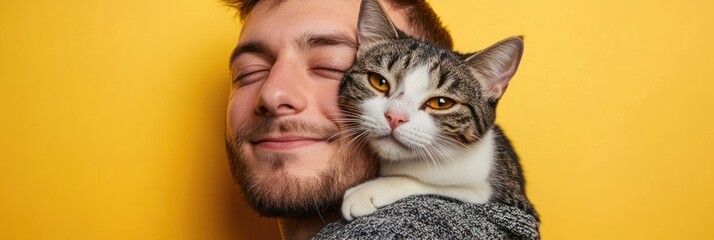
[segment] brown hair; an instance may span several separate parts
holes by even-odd
[[[453,43],[450,34],[441,22],[439,18],[430,6],[425,0],[384,0],[397,9],[404,12],[408,22],[414,31],[415,37],[421,40],[429,42],[445,48],[452,49]],[[250,12],[260,0],[222,0],[228,5],[237,9],[241,19],[244,20]],[[277,4],[284,0],[279,0],[275,3]]]

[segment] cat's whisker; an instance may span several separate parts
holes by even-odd
[[[468,146],[463,143],[460,142],[455,140],[452,138],[445,136],[439,135],[435,135],[435,136],[437,140],[436,142],[439,142],[446,145],[447,146],[453,146],[461,150],[465,151],[469,149]]]
[[[429,149],[433,151],[436,157],[436,160],[440,165],[445,163],[448,164],[452,158],[448,157],[445,157],[444,153],[445,154],[449,154],[448,148],[445,147],[439,143],[435,144],[437,145],[433,145],[429,146]]]
[[[451,161],[455,158],[455,155],[449,146],[445,145],[443,142],[437,141],[435,142],[434,143],[433,147],[435,150],[437,154],[438,152],[440,162],[444,162],[447,163]]]
[[[342,115],[355,116],[360,115],[362,111],[358,108],[356,107],[352,108],[344,106],[342,106],[341,109],[342,110],[338,113],[327,114],[327,116],[331,116]]]
[[[367,145],[367,144],[369,133],[365,131],[365,132],[360,135],[360,139],[358,141],[356,145],[358,146],[362,146]]]
[[[454,139],[447,136],[439,135],[435,135],[436,138],[434,142],[436,146],[440,148],[443,151],[439,151],[447,162],[454,159],[457,155],[457,151],[468,151],[470,147]]]
[[[368,133],[368,132],[365,131],[358,134],[353,138],[351,139],[346,143],[345,142],[345,146],[350,146],[354,143],[357,143],[353,145],[356,147],[362,146],[363,142],[364,144],[364,139],[365,139]]]
[[[430,164],[431,164],[435,167],[436,167],[436,163],[432,161],[433,160],[429,158],[425,152],[426,151],[422,148],[415,148],[416,152],[419,156],[420,160],[428,162]]]
[[[337,139],[341,139],[350,138],[364,131],[359,125],[355,124],[350,124],[352,125],[347,125],[342,128],[336,133],[328,137],[327,140],[331,141]]]
[[[434,158],[434,157],[431,151],[431,146],[428,145],[424,148],[419,148],[423,151],[424,151],[432,163],[434,163],[435,167],[437,167],[441,168],[441,165],[438,159]]]
[[[360,117],[358,116],[341,116],[339,117],[335,117],[334,120],[347,121],[360,121]]]
[[[342,111],[338,113],[334,113],[326,114],[326,116],[333,117],[338,116],[336,117],[343,116],[358,116],[362,114],[361,112],[357,111],[344,111],[344,108],[343,111]]]
[[[335,119],[337,120],[333,120],[333,122],[338,123],[342,123],[345,125],[342,127],[346,126],[357,125],[362,122],[359,120],[345,120]]]
[[[338,132],[332,135],[343,135],[343,134],[351,132],[359,129],[358,127],[354,126],[346,126],[342,128],[340,128]]]
[[[343,111],[338,113],[333,113],[325,114],[326,117],[330,118],[334,118],[341,119],[339,118],[346,119],[353,119],[358,120],[362,114],[361,112],[347,112]]]
[[[362,131],[361,131],[358,129],[351,129],[353,130],[341,131],[334,135],[328,138],[328,140],[333,141],[331,140],[336,140],[351,139],[355,137],[356,136],[360,135]]]
[[[365,132],[358,134],[353,138],[352,138],[347,142],[343,144],[341,144],[340,148],[337,150],[343,154],[347,153],[351,155],[356,151],[362,151],[361,147],[364,142],[365,137],[367,133],[368,132]],[[352,144],[355,143],[357,144]]]
[[[447,146],[443,143],[439,141],[435,141],[428,147],[431,149],[438,155],[438,158],[440,162],[446,162],[448,163],[452,156],[452,154],[450,150],[451,148]]]
[[[436,156],[435,161],[440,162],[442,161],[442,156],[441,158],[442,153],[442,149],[440,143],[436,142],[431,142],[433,143],[428,145],[424,148],[428,150],[426,151],[432,152]]]

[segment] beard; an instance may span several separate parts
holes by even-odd
[[[290,154],[261,152],[253,154],[255,159],[251,159],[244,148],[249,141],[271,133],[306,133],[317,134],[321,136],[336,136],[339,130],[335,124],[316,124],[293,119],[278,121],[271,119],[265,119],[256,121],[237,131],[233,137],[226,134],[226,145],[230,168],[234,179],[242,189],[243,195],[248,204],[262,216],[299,219],[314,217],[339,211],[344,192],[351,187],[375,177],[378,167],[376,162],[361,144],[349,146],[346,139],[338,138],[328,141],[332,145],[337,145],[336,150],[331,158],[321,161],[329,161],[329,167],[311,176],[295,176],[284,163],[295,157]],[[266,172],[259,172],[250,162],[259,163],[268,163],[270,171]]]

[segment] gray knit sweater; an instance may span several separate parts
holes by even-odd
[[[377,210],[374,214],[359,218],[351,222],[341,220],[329,224],[316,235],[314,239],[539,239],[539,223],[536,218],[514,207],[495,203],[479,204],[470,204],[444,197],[434,195],[410,196]]]

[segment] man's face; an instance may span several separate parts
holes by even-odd
[[[228,107],[226,141],[232,170],[249,203],[265,216],[298,218],[312,216],[319,212],[331,211],[338,207],[345,190],[376,175],[376,163],[364,149],[359,149],[348,139],[330,138],[339,131],[338,123],[341,118],[337,102],[337,92],[344,71],[352,65],[356,51],[356,29],[359,0],[318,0],[304,1],[288,0],[276,5],[276,1],[264,0],[257,4],[245,21],[238,44],[230,65],[234,81]],[[399,26],[403,22],[399,17],[395,22]]]

